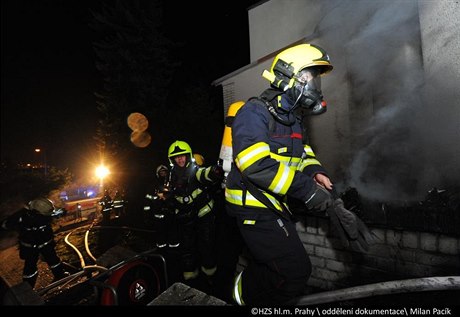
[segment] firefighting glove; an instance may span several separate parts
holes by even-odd
[[[224,178],[224,172],[222,166],[218,165],[214,165],[210,167],[210,170],[208,175],[210,179],[214,182],[222,181]]]
[[[315,184],[308,194],[305,203],[305,205],[309,211],[315,210],[320,211],[324,211],[331,206],[332,206],[333,202],[332,197],[329,191],[320,185],[315,183]]]
[[[344,207],[343,199],[337,198],[327,212],[329,214],[332,227],[336,230],[343,244],[355,251],[364,253],[368,251],[370,245],[373,244],[374,240],[368,228],[354,213]]]

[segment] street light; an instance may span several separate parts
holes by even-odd
[[[37,148],[36,147],[35,152],[38,153],[42,152],[43,154],[44,171],[45,178],[47,175],[47,166],[46,155],[46,151],[39,148]]]
[[[100,185],[101,191],[103,188],[103,181],[106,176],[110,173],[108,169],[108,168],[103,165],[99,165],[96,169],[96,175],[100,180]]]

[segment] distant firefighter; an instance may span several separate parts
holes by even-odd
[[[144,206],[144,211],[148,211],[153,217],[153,222],[156,234],[156,246],[161,249],[167,247],[172,248],[176,248],[180,246],[178,227],[173,207],[171,204],[171,200],[169,184],[169,169],[164,165],[159,165],[156,170],[156,181],[154,185],[154,195],[148,194],[145,196],[146,200],[146,204]]]
[[[23,281],[27,282],[34,288],[38,275],[38,270],[37,265],[40,254],[49,266],[56,280],[63,278],[68,274],[64,269],[60,259],[56,253],[55,248],[54,234],[51,226],[52,220],[51,216],[54,210],[54,205],[49,199],[43,198],[38,198],[29,202],[28,205],[18,211],[2,222],[2,228],[8,230],[16,230],[19,234],[19,255],[25,262],[23,270]]]
[[[125,205],[126,203],[123,192],[119,190],[117,190],[113,199],[113,203],[112,205],[115,215],[116,218],[118,218],[123,215],[125,214]]]
[[[80,203],[77,203],[76,208],[75,221],[82,221],[82,207]]]
[[[106,223],[107,222],[110,220],[110,214],[112,210],[113,206],[113,201],[110,195],[108,190],[106,190],[104,191],[104,195],[102,198],[99,202],[99,204],[102,208],[101,213],[102,211],[102,222]]]

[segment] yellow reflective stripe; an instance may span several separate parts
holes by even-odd
[[[254,163],[262,158],[270,155],[270,149],[268,144],[264,142],[259,142],[242,151],[236,156],[235,162],[239,169],[243,171]]]
[[[258,200],[252,195],[248,192],[246,192],[245,203],[243,205],[243,191],[238,189],[231,189],[225,188],[225,195],[226,201],[235,205],[243,206],[247,206],[263,208],[267,208],[267,206]],[[283,211],[279,201],[271,195],[265,192],[262,193],[270,200],[277,210]]]
[[[193,199],[194,198],[195,199],[197,197],[203,192],[203,190],[199,188],[198,188],[194,191],[193,191],[191,195]]]
[[[184,281],[185,280],[187,280],[192,279],[197,277],[199,273],[198,269],[194,270],[196,271],[187,271],[183,272]]]
[[[316,159],[312,158],[308,158],[308,159],[303,160],[301,164],[297,167],[297,170],[302,171],[308,166],[311,165],[317,165],[321,166],[321,163]]]
[[[255,225],[256,221],[254,220],[244,220],[243,224],[250,225]]]
[[[176,200],[182,204],[188,204],[192,203],[195,198],[203,192],[203,190],[199,188],[197,189],[190,194],[192,195],[186,196],[175,196]],[[184,202],[184,199],[187,198],[190,200],[188,202]]]
[[[199,168],[196,174],[197,178],[198,179],[200,180],[203,173],[204,171],[204,176],[206,180],[211,181],[213,180],[209,178],[209,174],[211,169],[210,167],[206,168],[202,167],[203,168]]]
[[[295,171],[290,169],[287,165],[282,162],[279,165],[279,167],[276,175],[272,182],[268,188],[271,191],[277,194],[281,194],[282,195],[286,194],[287,190],[288,190],[291,184],[295,174]]]
[[[213,181],[212,180],[209,176],[209,174],[211,170],[210,166],[209,168],[206,168],[205,171],[205,179],[209,181]]]
[[[282,147],[284,148],[280,148],[276,151],[279,153],[283,153],[287,152],[287,147]]]
[[[225,189],[225,198],[228,202],[233,204],[238,205],[239,198],[236,193],[236,190]]]
[[[321,164],[317,159],[311,158],[307,158],[309,159],[304,160],[304,163],[307,165],[305,166],[312,165],[321,165]]]
[[[226,201],[235,205],[243,206],[243,198],[242,190],[236,190],[226,189],[225,192]],[[248,192],[247,192],[246,196],[245,203],[248,206],[263,208],[267,208],[264,204],[259,201]]]
[[[201,217],[205,215],[210,212],[214,205],[214,200],[210,200],[205,206],[200,209],[198,213],[198,217]]]
[[[201,175],[204,169],[205,168],[199,168],[196,174],[196,178],[199,179],[201,178]]]
[[[316,157],[312,149],[309,145],[304,145],[304,150],[307,155],[308,156],[312,157]]]
[[[280,162],[284,162],[288,163],[289,166],[297,167],[301,160],[301,158],[297,157],[282,156],[271,152],[270,155],[270,157]]]
[[[217,266],[212,267],[214,268],[208,268],[210,269],[203,267],[205,266],[201,266],[201,268],[202,272],[206,274],[208,276],[213,276],[215,273],[217,269]]]

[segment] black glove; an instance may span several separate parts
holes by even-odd
[[[315,187],[314,185],[311,191],[308,193],[306,201],[304,203],[308,210],[314,210],[325,211],[328,207],[332,206],[333,202],[332,197],[329,191],[325,188],[315,183]]]
[[[209,173],[209,177],[212,181],[216,182],[221,181],[224,179],[224,172],[222,166],[218,165],[212,165]]]
[[[374,240],[367,226],[352,212],[346,209],[342,200],[338,198],[334,202],[333,206],[327,210],[330,217],[331,223],[334,228],[338,233],[340,238],[346,247],[351,247],[354,251],[363,252],[367,252],[370,245],[374,243]]]

